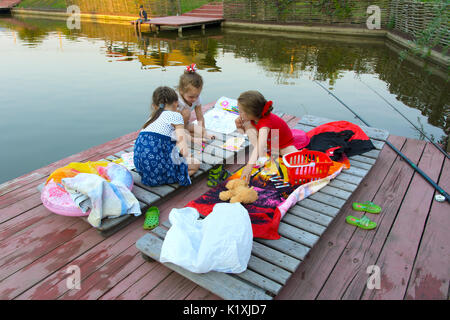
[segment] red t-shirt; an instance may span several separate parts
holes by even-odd
[[[269,115],[262,118],[256,124],[252,119],[251,124],[259,131],[260,128],[266,127],[270,129],[267,142],[267,148],[270,153],[271,148],[272,138],[272,130],[278,129],[279,141],[279,149],[282,149],[294,144],[294,141],[291,129],[289,127],[283,119],[272,113],[269,114]],[[274,135],[273,139],[277,138],[274,131]]]

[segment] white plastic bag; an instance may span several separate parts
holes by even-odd
[[[253,238],[251,223],[247,210],[239,203],[218,203],[214,207],[212,212],[203,220],[198,220],[199,214],[197,210],[193,208],[172,209],[169,215],[169,219],[172,225],[167,234],[163,243],[160,256],[160,262],[170,262],[196,273],[205,273],[211,271],[216,271],[230,273],[240,273],[246,270],[251,253]]]

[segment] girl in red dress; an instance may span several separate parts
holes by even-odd
[[[269,155],[276,159],[280,156],[297,151],[307,145],[309,141],[304,133],[303,138],[295,139],[291,130],[284,120],[272,113],[273,108],[272,101],[267,101],[261,93],[257,91],[246,91],[239,96],[238,100],[238,104],[240,116],[236,120],[237,129],[244,130],[248,136],[253,149],[248,162],[243,171],[241,177],[245,179],[249,182],[252,168],[264,165],[265,161],[270,159]]]

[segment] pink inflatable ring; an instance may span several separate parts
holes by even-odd
[[[131,190],[133,185],[133,179],[131,173],[124,167],[118,164],[107,162],[89,162],[85,163],[73,163],[63,168],[56,170],[49,178],[41,193],[41,200],[44,206],[49,210],[57,214],[67,216],[89,216],[90,210],[85,213],[73,202],[69,193],[65,190],[63,185],[59,182],[61,178],[72,177],[79,173],[91,173],[99,175],[112,182],[119,182],[125,185]],[[64,176],[64,172],[69,172],[73,174],[68,176]],[[59,170],[58,176],[51,177],[58,171]],[[89,168],[86,170],[76,170],[81,168]]]

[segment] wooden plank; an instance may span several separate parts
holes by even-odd
[[[336,197],[340,198],[341,199],[346,200],[351,196],[351,192],[346,191],[329,185],[326,186],[320,190],[320,192]]]
[[[343,172],[350,174],[360,177],[364,178],[367,173],[368,173],[369,169],[364,169],[353,166],[351,166],[351,167]]]
[[[146,295],[141,300],[179,300],[184,299],[195,287],[197,285],[186,278],[180,275],[173,271],[170,275],[163,280]]]
[[[0,224],[1,224],[22,214],[42,204],[41,198],[39,192],[24,199],[4,208],[0,208]]]
[[[326,227],[316,224],[315,223],[305,219],[303,219],[294,215],[290,213],[286,213],[282,221],[287,223],[293,226],[297,227],[315,235],[319,236],[325,231]]]
[[[203,301],[212,300],[218,300],[221,298],[209,291],[199,286],[197,286],[186,298],[185,300],[199,300]]]
[[[345,200],[343,200],[333,196],[331,196],[320,191],[316,193],[315,193],[310,196],[309,195],[309,199],[315,200],[334,207],[339,209],[345,204]]]
[[[362,229],[356,228],[347,245],[344,254],[340,257],[318,297],[322,299],[360,299],[362,292],[366,286],[368,275],[366,272],[367,266],[376,264],[376,260],[385,242],[387,235],[393,224],[405,193],[411,181],[414,170],[398,157],[393,164],[385,178],[382,182],[372,201],[378,204],[382,207],[382,213],[375,215],[368,215],[370,219],[377,223],[377,228],[372,233]],[[401,150],[413,161],[417,162],[424,147],[424,143],[417,143],[417,141],[408,139]],[[353,210],[352,215],[357,216],[363,215],[354,211]]]
[[[352,160],[356,160],[360,162],[366,163],[371,165],[375,164],[376,160],[376,159],[365,157],[361,155],[357,155],[355,156],[349,157],[351,163]]]
[[[384,147],[382,151],[376,165],[368,174],[365,179],[372,182],[364,188],[358,188],[349,199],[338,215],[323,234],[317,244],[312,249],[296,271],[291,277],[289,281],[282,289],[276,298],[281,300],[286,299],[303,299],[308,300],[315,299],[318,295],[337,261],[342,255],[355,228],[345,222],[345,216],[349,214],[354,214],[351,204],[353,200],[372,199],[378,190],[381,183],[387,175],[392,164],[397,157],[396,153],[389,148]],[[391,136],[389,139],[395,146],[401,150],[406,138]],[[364,285],[367,280],[367,275],[364,281]]]
[[[43,258],[40,264],[35,265],[36,269],[42,263],[44,268],[47,272],[40,282],[36,283],[31,287],[21,294],[18,298],[23,299],[55,299],[63,295],[67,295],[66,298],[74,297],[82,293],[77,290],[69,290],[67,287],[67,278],[70,274],[66,272],[69,265],[76,265],[80,268],[81,282],[81,288],[86,289],[92,287],[90,282],[98,277],[91,278],[89,276],[111,261],[126,250],[135,243],[139,236],[143,235],[146,231],[141,228],[136,228],[136,224],[128,226],[106,239],[103,238],[98,235],[91,241],[90,245],[85,247],[78,255],[71,255],[80,244],[72,240],[57,249],[61,253],[54,256],[51,254]],[[82,241],[89,240],[88,235],[96,231],[92,228],[74,240]],[[65,257],[61,250],[69,244],[76,246],[72,250],[68,250]],[[53,263],[49,266],[46,266],[46,259]],[[66,268],[56,267],[60,265],[67,266]],[[122,264],[122,269],[127,267]],[[128,258],[123,259],[128,260]]]
[[[145,279],[146,276],[151,277],[152,273],[158,272],[158,270],[155,270],[157,266],[160,266],[165,274],[172,272],[167,268],[163,266],[157,261],[147,262],[142,259],[142,253],[136,248],[139,253],[137,257],[141,263],[138,268],[134,269],[119,281],[115,283],[113,287],[108,291],[103,291],[98,299],[101,300],[114,300],[120,297],[124,299],[133,299],[125,292],[129,291],[133,291],[133,287],[138,283],[143,282],[147,282],[147,293],[150,287],[148,282],[152,281],[155,277],[149,279]]]
[[[286,223],[282,222],[280,222],[278,230],[279,234],[287,238],[297,242],[306,246],[311,247],[316,243],[319,238],[319,237],[315,235],[297,228]]]
[[[379,266],[384,277],[381,282],[381,290],[365,290],[362,299],[403,299],[406,291],[414,262],[415,257],[418,250],[426,219],[430,210],[434,192],[434,188],[424,179],[419,174],[415,173],[408,191],[405,196],[396,218],[396,222],[393,226],[388,236],[381,253],[375,264]],[[433,180],[437,180],[443,163],[444,155],[437,150],[433,145],[427,144],[418,166],[421,169]]]
[[[433,201],[430,212],[411,274],[411,278],[409,282],[405,297],[406,299],[437,300],[448,300],[448,293],[450,274],[449,268],[450,264],[449,248],[450,222],[449,207],[448,203]],[[444,190],[450,190],[450,161],[446,158],[440,175],[439,184]]]
[[[349,159],[350,160],[350,164],[353,168],[354,167],[361,169],[364,169],[368,171],[372,168],[373,164],[370,164],[363,162],[358,161],[353,159]]]
[[[358,185],[357,184],[349,183],[348,182],[335,179],[333,179],[328,185],[336,188],[341,189],[348,192],[353,192],[357,189]],[[341,172],[340,176],[342,174]]]
[[[271,262],[289,271],[294,272],[298,266],[300,262],[300,260],[291,257],[285,254],[264,245],[255,241],[254,240],[252,248],[252,254],[260,258]]]
[[[344,171],[345,172],[341,172],[334,180],[342,181],[345,182],[356,185],[357,186],[361,182],[363,178],[349,174]]]
[[[134,245],[125,251],[93,273],[85,280],[83,285],[77,294],[76,294],[70,299],[89,300],[94,300],[98,299],[103,295],[109,292],[121,284],[122,281],[132,274],[138,272],[139,268],[145,263],[142,258],[141,254]]]
[[[338,213],[340,209],[325,204],[311,199],[307,198],[302,200],[296,204],[301,207],[316,211],[324,214],[334,218]]]
[[[297,259],[303,260],[308,252],[309,252],[310,248],[304,245],[298,243],[282,236],[281,235],[280,239],[275,240],[259,239],[255,239],[256,242],[263,244],[278,251]]]
[[[203,274],[196,274],[188,271],[178,266],[171,263],[164,263],[164,265],[210,291],[225,299],[242,300],[265,300],[272,299],[270,295],[265,294],[263,290],[254,287],[227,274],[213,271]],[[160,254],[163,240],[149,233],[137,241],[136,245],[138,249],[148,256],[158,261],[159,261]]]
[[[285,284],[291,275],[291,273],[269,262],[255,256],[251,254],[248,264],[248,269],[249,269],[258,273],[269,279],[281,284]]]
[[[327,227],[333,219],[333,217],[328,216],[316,211],[296,205],[295,204],[288,212],[293,214],[299,217],[313,222],[323,226]]]
[[[90,248],[94,246],[103,239],[97,232],[95,229],[91,228],[85,232],[55,249],[49,254],[40,258],[29,265],[25,268],[18,271],[7,278],[0,283],[0,299],[10,300],[16,297],[29,288],[35,285],[52,273],[61,268],[68,263]]]
[[[282,285],[257,273],[249,269],[248,269],[241,273],[235,275],[235,276],[243,279],[249,282],[254,284],[260,288],[265,290],[269,292],[274,295],[278,294],[282,287]]]
[[[148,205],[150,205],[161,199],[161,197],[146,190],[138,186],[134,186],[132,190],[132,192],[136,197],[136,198],[142,202],[143,202]]]
[[[75,218],[71,218],[54,215],[46,219],[34,227],[2,241],[1,250],[0,265],[1,269],[0,274],[0,281],[3,280],[42,257],[46,255],[53,250],[63,244],[86,231],[88,228],[84,223]]]

